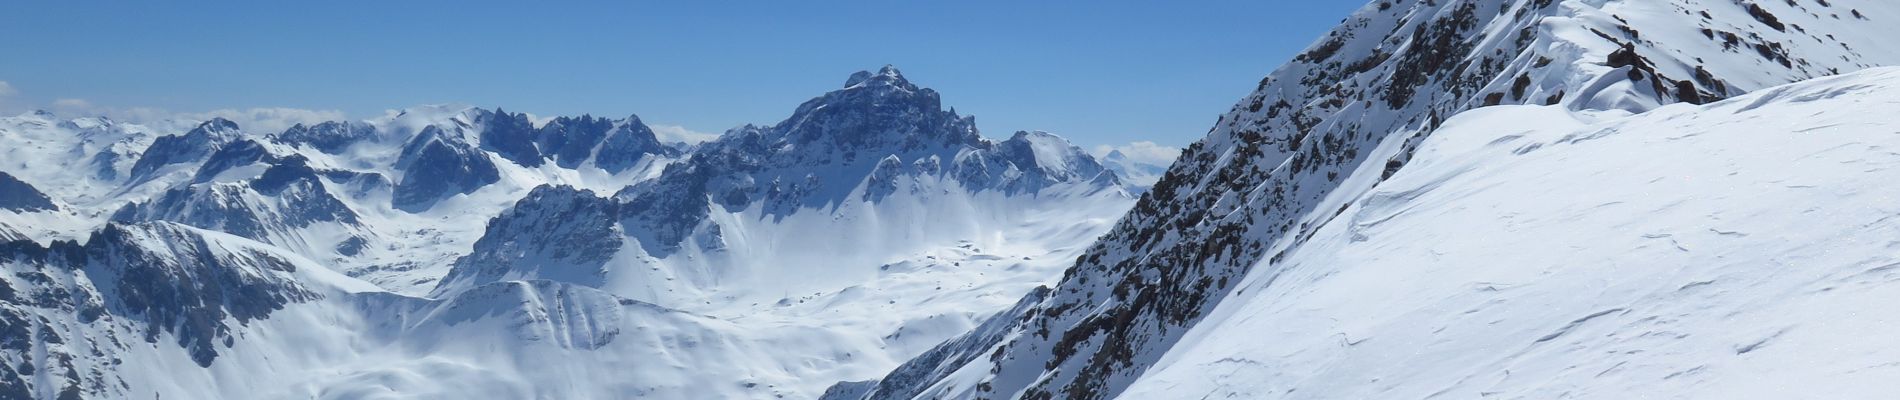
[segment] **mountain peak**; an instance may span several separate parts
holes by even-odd
[[[875,73],[860,71],[853,74],[846,87],[828,92],[801,104],[791,117],[764,130],[765,137],[771,141],[784,140],[795,144],[832,143],[818,148],[850,149],[901,148],[913,149],[938,148],[940,144],[959,145],[974,143],[980,139],[974,127],[974,120],[958,116],[942,107],[940,95],[934,90],[917,86],[907,80],[894,67],[886,66]],[[829,157],[829,154],[812,153],[811,157]]]
[[[1045,131],[1037,130],[1030,130],[1028,131],[1018,131],[1013,134],[1011,139],[1016,140],[1039,139],[1047,138],[1062,139],[1060,136]]]
[[[868,71],[859,71],[851,75],[847,81],[845,87],[850,88],[866,83],[877,84],[883,84],[888,86],[909,87],[913,86],[894,65],[887,64],[879,69],[876,73]]]
[[[201,123],[191,132],[219,135],[230,134],[236,134],[239,130],[239,126],[234,122],[221,117],[215,117]]]

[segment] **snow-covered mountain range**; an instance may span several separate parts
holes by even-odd
[[[1900,4],[1874,0],[1374,0],[1262,81],[1165,170],[1111,151],[1099,159],[1053,134],[1029,131],[993,139],[894,68],[859,72],[774,125],[741,127],[693,147],[662,143],[640,118],[540,117],[494,109],[434,106],[263,133],[218,118],[175,130],[36,111],[0,121],[0,398],[814,398],[837,399],[1882,397],[1900,389],[1886,301],[1900,296],[1894,287],[1890,176],[1900,95],[1900,24]]]
[[[936,94],[888,68],[852,75],[843,88],[806,102],[782,123],[743,127],[691,148],[663,144],[639,118],[537,117],[495,109],[436,106],[413,108],[375,119],[294,126],[282,132],[254,133],[229,120],[211,119],[181,133],[95,117],[68,118],[40,112],[0,119],[7,163],[1,166],[0,261],[1,398],[436,398],[742,398],[815,397],[834,381],[870,379],[1013,303],[1021,293],[1047,282],[1133,202],[1134,188],[1079,148],[1048,132],[1020,132],[1002,141],[981,137],[973,118],[945,110]]]

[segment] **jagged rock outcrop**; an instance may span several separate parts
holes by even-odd
[[[284,132],[271,137],[272,141],[288,145],[302,145],[311,147],[328,154],[340,154],[354,144],[376,138],[377,130],[375,126],[363,122],[349,121],[329,121],[307,126],[301,123],[292,126]]]
[[[577,164],[576,157],[582,157],[583,149],[593,148],[593,158],[595,166],[611,173],[619,173],[630,169],[647,160],[675,157],[680,156],[680,150],[660,142],[654,132],[636,116],[631,116],[614,123],[596,148],[591,143],[592,134],[584,134],[579,137],[569,137],[563,151],[557,153],[561,159],[557,162]],[[569,130],[560,118],[553,123],[563,123],[559,125],[549,124],[559,127],[563,130]],[[590,129],[597,129],[602,126],[597,118],[595,123],[587,125]],[[553,133],[544,133],[544,137],[554,137]],[[544,130],[550,129],[544,125]]]
[[[134,180],[145,180],[153,178],[153,174],[165,166],[198,162],[218,151],[228,143],[238,140],[243,136],[236,123],[222,118],[215,118],[205,122],[183,135],[168,135],[159,137],[141,153],[139,159],[131,168],[130,175]]]
[[[526,167],[536,167],[544,164],[543,153],[536,143],[537,135],[532,122],[526,114],[512,113],[498,108],[491,112],[484,111],[475,115],[474,123],[478,126],[480,149],[491,151],[505,159]]]
[[[660,143],[653,131],[636,116],[630,116],[619,121],[584,115],[579,117],[558,117],[546,123],[537,131],[536,146],[560,167],[570,169],[579,168],[592,159],[594,166],[610,173],[618,173],[634,167],[641,161],[657,157],[671,157],[679,155],[678,150]]]
[[[259,241],[283,245],[299,244],[294,230],[308,228],[319,223],[338,223],[348,228],[360,223],[357,214],[338,198],[329,192],[322,179],[304,156],[295,154],[284,156],[273,153],[262,144],[252,140],[239,140],[223,146],[203,162],[192,181],[170,189],[152,199],[126,205],[113,213],[111,220],[121,222],[166,221],[223,232]]]
[[[457,292],[481,284],[506,280],[544,279],[598,287],[607,271],[605,263],[618,252],[622,244],[622,232],[617,218],[621,205],[610,199],[598,196],[591,191],[562,186],[542,186],[536,188],[509,210],[489,221],[485,234],[475,243],[473,252],[459,259],[435,290],[437,294]]]
[[[405,145],[394,168],[404,173],[394,187],[391,200],[394,208],[410,212],[421,212],[433,207],[435,203],[448,196],[469,193],[500,180],[499,171],[483,151],[471,146],[458,132],[450,132],[436,126],[427,126]]]

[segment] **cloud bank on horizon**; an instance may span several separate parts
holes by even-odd
[[[58,98],[47,104],[35,106],[18,101],[20,92],[7,81],[0,80],[0,113],[11,115],[37,109],[68,117],[97,116],[164,129],[188,129],[200,122],[214,118],[224,118],[235,122],[246,129],[258,132],[280,132],[298,124],[313,124],[329,121],[348,120],[353,118],[342,111],[279,107],[228,108],[196,112],[183,112],[154,107],[118,107],[96,104],[86,99],[72,98]],[[1152,141],[1143,140],[1119,145],[1100,144],[1090,149],[1093,156],[1102,157],[1117,150],[1130,160],[1147,164],[1168,165],[1181,153],[1181,148],[1158,144]],[[716,139],[720,134],[695,130],[678,124],[648,123],[661,141],[696,144]],[[531,116],[538,124],[542,118]]]

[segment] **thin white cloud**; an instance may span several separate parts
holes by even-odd
[[[649,124],[649,128],[653,130],[658,139],[664,142],[670,143],[675,142],[683,142],[691,144],[697,144],[715,139],[720,135],[691,130],[682,126],[677,125]]]
[[[50,105],[51,111],[59,115],[70,117],[85,116],[101,116],[127,122],[149,125],[155,128],[183,129],[216,117],[221,117],[235,122],[246,131],[256,134],[268,134],[281,132],[298,123],[309,124],[346,119],[347,115],[340,111],[332,110],[314,110],[279,107],[264,107],[244,109],[221,109],[202,112],[173,112],[162,109],[146,107],[121,108],[100,106],[83,99],[67,98],[53,101]]]
[[[9,82],[5,81],[0,81],[0,97],[10,97],[18,94],[19,93]]]
[[[236,122],[247,132],[265,134],[282,132],[292,126],[300,123],[308,125],[329,121],[345,120],[347,117],[343,112],[335,110],[315,110],[279,107],[241,109],[223,109],[200,113],[183,113],[174,115],[173,119],[199,121],[208,120],[214,117],[221,117]]]
[[[81,99],[63,98],[53,101],[50,105],[50,111],[62,115],[89,115],[97,113],[101,110],[88,101]]]
[[[1138,141],[1123,145],[1116,146],[1104,145],[1098,145],[1093,150],[1095,157],[1102,157],[1113,151],[1119,151],[1130,160],[1141,163],[1159,165],[1169,165],[1179,156],[1182,150],[1176,147],[1160,145],[1151,141]]]

